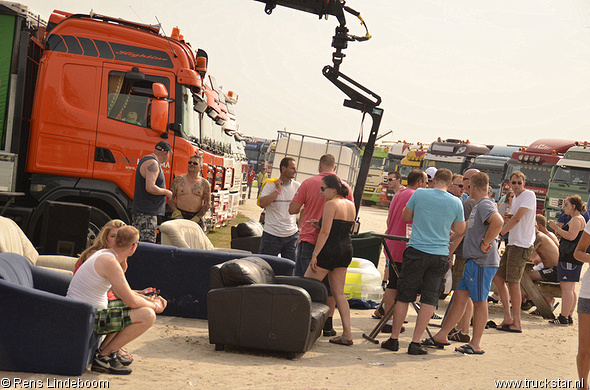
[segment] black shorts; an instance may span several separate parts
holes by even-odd
[[[388,289],[392,289],[397,290],[398,280],[398,273],[401,273],[403,262],[395,262],[389,261],[389,274],[388,283],[386,288]],[[394,271],[393,266],[394,264],[397,269],[397,273]]]
[[[540,275],[544,281],[549,282],[558,282],[558,273],[557,266],[553,267],[550,267],[539,270]]]
[[[421,294],[421,303],[437,306],[438,302],[442,280],[449,268],[449,261],[447,256],[443,255],[435,255],[426,253],[411,247],[407,247],[403,255],[403,268],[398,281],[398,293],[396,299],[401,302],[411,303],[415,301],[418,294]]]

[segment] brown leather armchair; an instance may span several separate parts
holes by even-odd
[[[257,257],[247,257],[230,261],[211,267],[211,289],[207,296],[209,336],[210,343],[215,345],[216,350],[223,350],[225,345],[264,350],[287,352],[287,358],[293,358],[308,351],[320,335],[328,315],[327,296],[326,288],[321,282],[311,279],[289,276],[276,276],[267,262]]]

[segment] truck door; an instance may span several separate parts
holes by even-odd
[[[105,64],[103,68],[100,108],[94,163],[94,179],[114,182],[131,198],[133,198],[136,166],[142,157],[153,152],[156,143],[162,140],[159,133],[150,128],[150,107],[153,99],[152,88],[152,83],[162,83],[168,91],[168,96],[174,96],[173,85],[174,75],[167,72],[113,64]],[[167,188],[170,183],[170,174],[172,163],[172,156],[162,167],[166,176]],[[173,132],[167,141],[174,147]],[[170,109],[169,114],[175,111]]]

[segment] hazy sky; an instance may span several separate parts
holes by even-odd
[[[393,130],[394,134],[384,139],[429,143],[438,137],[468,139],[474,142],[493,144],[529,144],[537,138],[568,138],[576,140],[590,140],[590,2],[582,0],[509,0],[483,1],[461,0],[390,0],[386,1],[348,0],[347,5],[361,13],[373,38],[366,42],[350,43],[340,71],[381,96],[384,114],[379,133]],[[270,17],[264,13],[264,4],[251,0],[165,0],[99,0],[23,1],[47,20],[53,8],[76,13],[97,13],[145,23],[155,23],[158,17],[167,35],[175,25],[194,48],[202,48],[209,53],[209,70],[223,87],[239,94],[237,112],[240,130],[244,134],[272,138],[281,130],[342,140],[356,140],[362,128],[366,140],[372,123],[369,116],[361,126],[362,113],[341,105],[346,96],[322,75],[322,67],[332,64],[332,38],[337,22],[334,17],[319,20],[318,16],[278,6]],[[353,35],[364,35],[364,29],[356,18],[347,13],[347,25]]]

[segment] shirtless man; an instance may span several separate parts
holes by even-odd
[[[196,154],[190,157],[188,164],[188,173],[176,177],[171,184],[172,200],[168,202],[172,212],[172,219],[188,219],[193,221],[200,225],[203,230],[204,226],[202,218],[210,208],[211,204],[211,187],[209,182],[204,178],[199,175],[201,169],[203,157]]]
[[[531,261],[536,265],[542,264],[543,268],[538,270],[533,269],[530,273],[530,278],[534,281],[538,280],[550,282],[558,282],[557,273],[557,269],[559,254],[559,249],[552,239],[541,231],[537,230],[536,234],[536,238],[534,246],[534,251],[530,258]],[[543,297],[547,302],[550,307],[552,307],[554,303],[554,297]]]

